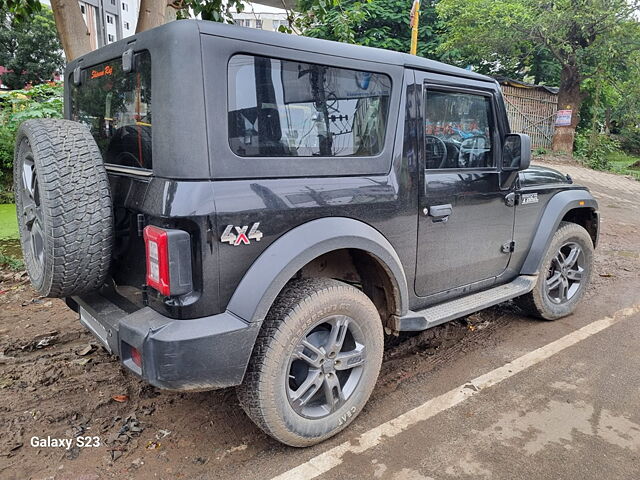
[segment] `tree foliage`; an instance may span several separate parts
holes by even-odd
[[[633,0],[440,0],[437,10],[445,22],[447,34],[440,48],[442,52],[453,52],[459,61],[471,61],[490,71],[505,66],[518,66],[522,70],[541,70],[537,64],[541,58],[549,61],[559,69],[559,108],[570,109],[574,112],[571,127],[557,127],[553,145],[554,150],[571,151],[582,103],[586,95],[583,84],[584,80],[611,68],[628,63],[629,53],[639,49],[638,23],[633,14],[639,5]]]
[[[35,14],[40,12],[43,8],[41,2],[38,0],[0,0],[0,11],[5,11],[14,14],[18,20],[27,20]]]
[[[11,180],[11,175],[13,164],[15,137],[17,129],[20,123],[30,118],[61,118],[63,111],[63,90],[62,83],[52,83],[36,86],[27,90],[18,90],[0,93],[0,198],[6,199],[5,193]]]
[[[302,24],[303,33],[309,36],[404,52],[409,52],[411,31],[409,24],[412,0],[344,0],[338,4],[327,3],[324,11],[316,12],[323,6],[323,2],[311,2],[302,0],[299,5],[306,19],[306,24]],[[435,13],[435,0],[425,0],[421,5],[418,45],[418,55],[434,58],[441,38],[441,23]]]
[[[600,60],[611,61],[610,55],[618,56],[625,53],[630,45],[624,35],[635,22],[633,16],[636,2],[624,0],[557,0],[549,1],[527,0],[440,0],[437,10],[447,27],[445,39],[441,46],[441,51],[453,51],[463,59],[472,58],[476,63],[525,61],[535,54],[542,54],[562,65],[575,64],[582,75],[590,75]]]
[[[61,52],[61,47],[57,35],[54,21],[50,10],[43,8],[40,12],[25,20],[18,20],[15,14],[0,11],[0,17],[3,21],[0,25],[0,62],[9,72],[2,74],[2,82],[11,89],[23,88],[28,83],[37,84],[52,80],[54,72],[60,71],[64,65]]]
[[[181,0],[172,4],[178,11],[178,18],[186,19],[184,18],[198,17],[206,20],[227,23],[233,23],[232,11],[240,12],[244,11],[245,3],[241,0]]]

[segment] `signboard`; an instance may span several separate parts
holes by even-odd
[[[572,110],[558,110],[556,116],[555,126],[570,126],[572,121]]]

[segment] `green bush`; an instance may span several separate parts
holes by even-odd
[[[5,93],[0,93],[0,199],[4,204],[12,199],[11,188],[15,137],[19,124],[26,120],[36,118],[60,118],[63,114],[63,88],[62,83],[50,83],[36,86],[27,90],[16,90]]]
[[[625,153],[633,155],[640,155],[640,129],[632,128],[624,128],[619,134],[621,148]]]
[[[609,170],[611,167],[608,157],[612,153],[620,150],[620,143],[608,135],[599,133],[594,136],[589,130],[584,130],[576,134],[575,141],[575,155],[590,167],[599,170]]]
[[[608,159],[611,165],[611,170],[615,173],[630,176],[640,181],[640,158],[637,156],[630,155],[624,152],[620,151],[609,155]]]
[[[539,156],[546,155],[548,152],[547,148],[539,147],[534,150],[534,155]]]

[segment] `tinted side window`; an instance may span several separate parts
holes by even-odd
[[[472,94],[427,90],[425,101],[425,156],[427,169],[458,168],[481,168],[494,166],[492,139],[492,118],[490,97]]]
[[[387,75],[256,56],[236,55],[230,59],[228,67],[228,107],[229,141],[232,151],[238,155],[250,157],[374,156],[383,150],[388,117],[391,81]]]
[[[105,162],[130,167],[150,169],[152,165],[152,156],[151,133],[152,128],[151,111],[151,62],[149,52],[144,51],[136,55],[136,67],[133,72],[125,73],[122,69],[122,60],[118,58],[83,70],[80,85],[71,87],[71,119],[87,124],[101,151]]]

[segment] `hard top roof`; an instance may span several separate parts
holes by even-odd
[[[375,62],[409,67],[436,73],[490,82],[496,82],[492,78],[464,69],[421,57],[395,51],[336,42],[332,41],[268,31],[208,21],[197,20],[192,22],[196,23],[201,33],[211,35],[277,46],[292,49]],[[163,27],[168,27],[170,23]]]

